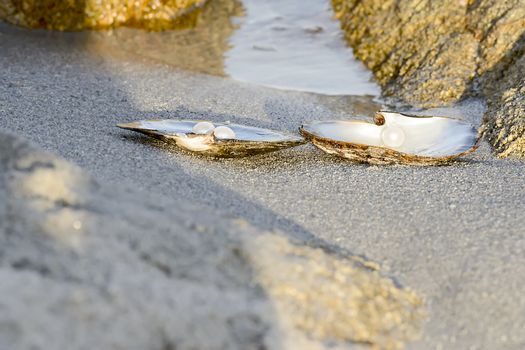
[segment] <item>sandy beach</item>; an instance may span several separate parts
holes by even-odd
[[[383,274],[412,289],[424,299],[428,318],[424,324],[421,339],[407,345],[412,349],[521,349],[525,343],[525,279],[525,182],[523,161],[494,158],[485,142],[477,152],[449,166],[425,167],[357,165],[325,154],[310,145],[266,155],[240,159],[212,159],[193,155],[158,141],[116,128],[116,123],[144,119],[177,118],[235,122],[296,133],[300,123],[317,120],[346,119],[354,115],[369,116],[382,105],[367,97],[337,97],[278,90],[180,70],[158,62],[94,49],[87,34],[50,33],[18,29],[0,23],[0,127],[76,164],[102,183],[205,207],[229,217],[243,219],[257,228],[311,243],[331,246],[379,263]],[[482,101],[470,100],[452,108],[431,110],[427,114],[455,116],[479,126],[484,109]],[[201,212],[189,212],[198,220]]]

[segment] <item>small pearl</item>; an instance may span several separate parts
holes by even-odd
[[[214,129],[214,136],[218,139],[234,139],[235,137],[236,136],[234,131],[230,128],[226,126],[220,126]]]
[[[213,124],[209,122],[199,122],[193,126],[192,131],[193,133],[198,134],[207,134],[214,130],[215,128]]]
[[[396,148],[402,146],[405,140],[405,133],[400,127],[396,126],[389,126],[385,127],[381,134],[381,137],[384,145],[391,148]]]

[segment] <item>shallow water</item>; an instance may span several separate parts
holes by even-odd
[[[129,28],[121,28],[108,32],[92,32],[90,46],[111,50],[121,50],[138,57],[154,59],[185,69],[210,74],[230,77],[237,80],[282,89],[312,92],[320,94],[337,95],[377,96],[380,92],[378,85],[372,80],[372,76],[362,63],[353,57],[352,50],[346,46],[338,21],[332,18],[333,12],[328,0],[243,0],[242,4],[236,0],[214,0],[200,12],[195,28],[161,32],[150,32]]]
[[[338,21],[332,18],[333,12],[328,1],[324,0],[242,0],[247,14],[239,19],[240,28],[234,32],[229,41],[232,48],[225,53],[225,73],[235,79],[283,89],[305,91],[333,95],[379,95],[379,87],[372,80],[372,76],[362,63],[353,57],[352,50],[346,46]]]

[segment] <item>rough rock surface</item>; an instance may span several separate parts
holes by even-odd
[[[154,30],[165,29],[188,24],[192,22],[191,13],[198,7],[204,4],[206,0],[142,0],[138,1],[120,0],[77,0],[69,1],[41,0],[0,0],[0,18],[12,23],[32,28],[42,28],[58,30],[72,30],[109,28],[123,25],[148,28]]]
[[[525,157],[525,54],[525,42],[523,42],[514,49],[518,52],[513,52],[508,55],[508,59],[502,61],[498,67],[486,75],[487,82],[484,86],[484,91],[487,98],[488,106],[484,121],[485,134],[490,143],[491,143],[500,157]]]
[[[357,56],[371,69],[382,86],[386,95],[394,96],[416,106],[435,106],[455,102],[466,96],[482,92],[491,94],[487,96],[492,102],[486,116],[489,139],[499,155],[525,156],[523,149],[523,129],[525,115],[523,111],[523,95],[519,87],[523,80],[523,73],[519,74],[519,69],[502,85],[499,80],[504,73],[511,63],[516,62],[523,53],[525,26],[525,2],[518,0],[507,1],[487,0],[436,1],[426,0],[390,0],[386,1],[332,0],[336,14],[340,19],[348,41]],[[515,98],[500,98],[510,89]]]
[[[356,55],[372,70],[389,95],[395,95],[410,103],[417,105],[436,105],[445,102],[455,102],[466,94],[470,93],[474,79],[488,72],[504,58],[525,31],[525,4],[521,1],[497,1],[493,0],[467,1],[393,0],[381,1],[333,0],[335,11],[341,22],[349,43],[354,49]]]
[[[218,215],[187,203],[149,196],[131,189],[109,187],[98,183],[75,166],[54,156],[37,150],[14,136],[0,132],[0,291],[0,349],[319,349],[329,345],[344,348],[357,342],[375,345],[384,348],[400,348],[404,342],[417,336],[422,315],[420,298],[411,291],[400,288],[389,279],[381,276],[374,264],[341,252],[301,245],[275,233],[262,232],[241,221]]]

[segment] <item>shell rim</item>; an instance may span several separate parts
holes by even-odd
[[[388,110],[381,110],[375,113],[377,114],[386,113],[390,113],[399,114],[406,117],[415,118],[433,118],[448,119],[455,120],[462,123],[466,124],[470,124],[469,123],[459,120],[455,118],[444,116],[433,116],[423,115],[409,114],[404,112],[400,112]]]

